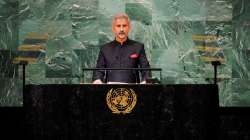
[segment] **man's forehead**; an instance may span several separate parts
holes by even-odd
[[[118,18],[114,20],[115,25],[116,24],[120,24],[118,23],[122,24],[120,23],[124,24],[128,24],[129,23],[128,19],[124,18]]]

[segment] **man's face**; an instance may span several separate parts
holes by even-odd
[[[128,36],[128,34],[130,30],[130,25],[127,19],[123,18],[119,18],[115,20],[112,26],[112,30],[115,35],[115,37],[121,40],[126,39]]]

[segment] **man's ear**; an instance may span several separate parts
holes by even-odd
[[[131,30],[132,26],[130,22],[128,23],[129,29],[129,33]]]
[[[115,23],[114,22],[116,21],[112,21],[111,25],[111,29],[114,34],[115,32]]]
[[[114,25],[113,23],[111,28],[113,33],[115,32]]]

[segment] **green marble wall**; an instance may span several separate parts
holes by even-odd
[[[110,41],[114,39],[111,29],[111,18],[115,13],[122,12],[126,12],[130,17],[132,21],[132,31],[129,38],[145,43],[146,51],[149,60],[152,67],[159,67],[163,69],[162,75],[164,84],[193,84],[202,83],[204,84],[213,83],[213,67],[209,62],[205,62],[202,58],[208,56],[215,58],[220,58],[224,60],[222,64],[218,68],[220,106],[250,106],[250,46],[250,38],[248,35],[250,31],[250,1],[246,0],[0,0],[0,68],[1,72],[0,97],[0,106],[18,106],[22,105],[22,72],[22,68],[12,64],[11,61],[15,53],[11,52],[17,50],[18,46],[24,44],[29,33],[45,34],[50,37],[43,44],[46,48],[46,58],[38,61],[34,64],[29,64],[26,69],[26,84],[77,84],[83,81],[90,82],[91,76],[91,72],[84,72],[85,78],[82,78],[83,74],[81,68],[94,67],[100,44]],[[208,41],[198,41],[193,38],[196,35],[210,35],[220,37],[210,42]],[[197,49],[197,46],[205,46],[219,48],[218,50],[213,51]],[[152,74],[159,78],[159,73],[155,72]]]

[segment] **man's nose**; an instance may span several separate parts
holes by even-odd
[[[120,30],[123,31],[125,29],[121,26]]]

